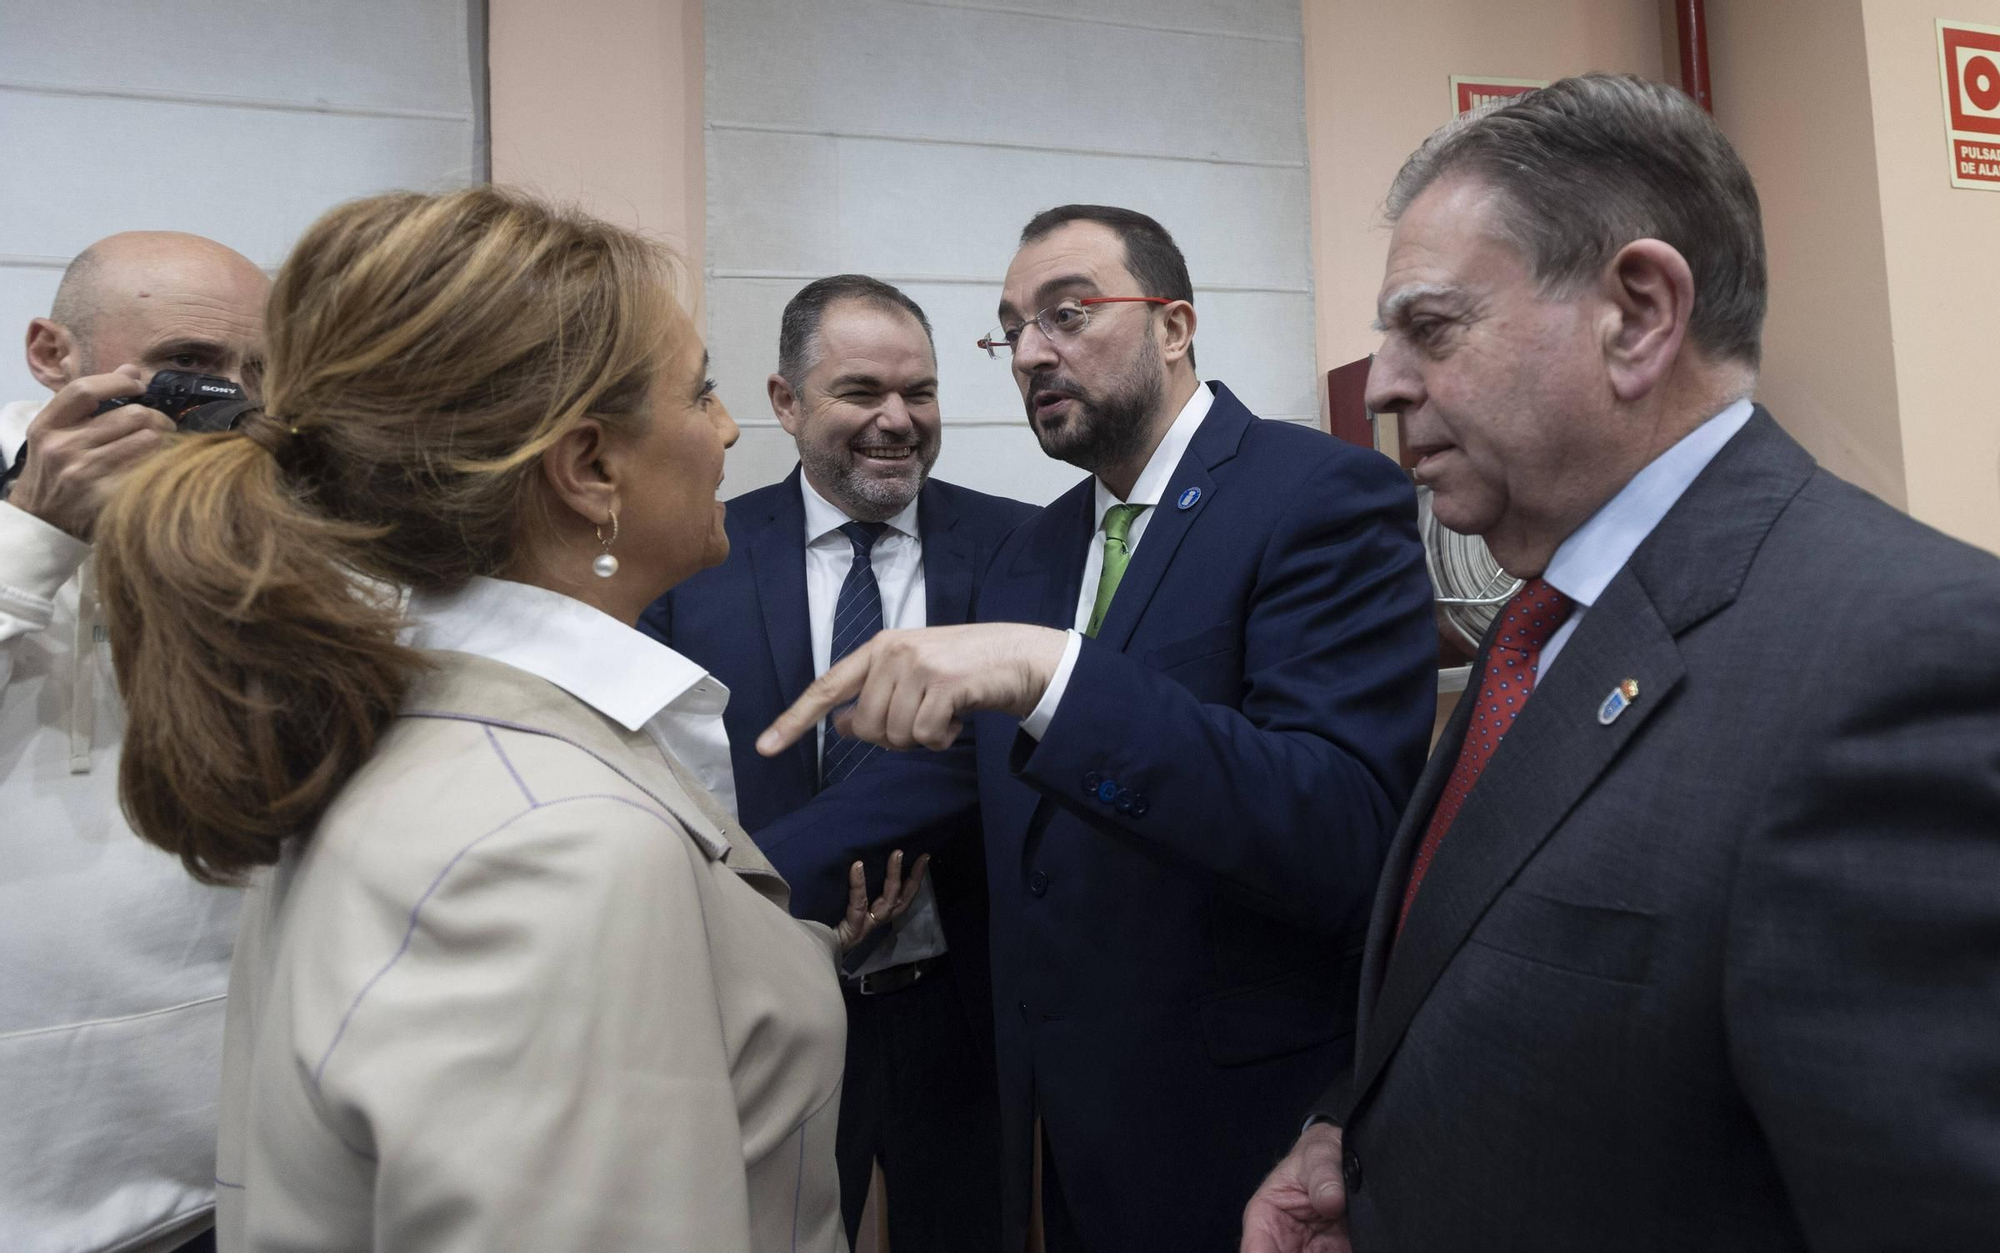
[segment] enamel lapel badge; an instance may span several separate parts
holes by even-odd
[[[1609,726],[1639,697],[1639,685],[1635,679],[1627,678],[1617,685],[1600,705],[1597,716],[1600,725]]]

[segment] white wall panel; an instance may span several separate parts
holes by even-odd
[[[23,311],[20,316],[0,324],[0,372],[7,380],[6,391],[0,391],[0,404],[45,397],[49,393],[36,383],[26,369],[23,354],[27,323],[32,317],[45,315],[51,306],[61,278],[61,269],[54,266],[16,266],[0,266],[0,311]]]
[[[709,264],[720,274],[800,268],[821,272],[836,259],[869,273],[997,277],[1012,257],[1021,225],[1052,201],[1049,188],[1058,188],[1069,201],[1117,204],[1149,213],[1168,225],[1187,256],[1195,283],[1305,290],[1307,280],[1297,267],[1310,248],[1309,189],[1303,167],[1280,168],[867,139],[835,139],[742,132],[718,136],[710,171],[712,204],[731,208],[710,239]],[[806,255],[814,261],[793,268],[783,258]]]
[[[442,189],[484,177],[478,142],[483,70],[472,58],[472,14],[482,11],[481,0],[70,0],[62,4],[0,3],[0,343],[0,401],[41,396],[19,357],[20,334],[29,318],[46,313],[63,264],[93,240],[126,229],[180,229],[212,237],[275,269],[305,226],[336,203],[389,188]]]
[[[766,392],[766,379],[776,370],[779,317],[786,302],[802,283],[785,280],[737,280],[727,283],[719,299],[712,280],[705,291],[711,376],[716,380],[718,392],[738,424],[747,427],[774,422]]]
[[[1199,365],[1265,415],[1313,421],[1316,393],[1299,7],[1282,0],[733,0],[707,9],[708,315],[718,385],[746,433],[731,462],[734,491],[778,478],[793,462],[764,398],[783,303],[809,279],[846,270],[870,273],[901,286],[927,310],[937,333],[946,436],[938,473],[968,485],[1045,501],[1078,479],[1079,472],[1041,457],[1007,367],[972,345],[994,322],[1000,282],[1022,224],[1039,209],[1074,200],[1118,204],[1151,213],[1171,229],[1187,255],[1196,290]]]
[[[759,271],[821,275],[835,272],[841,258],[840,199],[841,179],[840,140],[827,137],[739,131],[727,143],[714,145],[707,169],[707,195],[710,206],[728,206],[725,212],[709,214],[706,265],[720,272]]]
[[[1300,44],[1052,19],[1013,12],[911,4],[903,0],[730,0],[705,11],[710,64],[706,112],[710,123],[756,124],[787,130],[930,136],[1036,147],[1150,153],[1240,161],[1296,162],[1303,150],[1303,82]],[[1074,12],[1094,11],[1086,0]]]
[[[725,476],[719,495],[725,500],[753,489],[779,480],[789,473],[797,460],[795,445],[782,429],[772,426],[744,426],[738,442],[727,454],[725,460]]]
[[[471,115],[465,0],[66,0],[62,4],[11,0],[0,11],[0,79],[82,88],[210,94],[342,107],[439,111],[465,120]]]
[[[1043,17],[1087,24],[1136,26],[1149,29],[1236,36],[1297,44],[1301,41],[1300,18],[1296,6],[1274,5],[1258,0],[1101,0],[1082,6],[1071,0],[899,0],[913,6],[958,8]]]
[[[8,124],[0,128],[0,170],[62,170],[89,152],[93,171],[123,171],[114,194],[90,194],[85,185],[44,184],[44,194],[0,197],[0,235],[10,252],[67,258],[102,236],[126,229],[171,229],[211,235],[267,267],[279,264],[304,228],[333,205],[354,197],[392,188],[439,189],[472,181],[466,124],[393,117],[330,115],[140,100],[22,95],[4,98]],[[186,163],[167,155],[183,150],[198,135],[205,169],[238,171],[237,176],[186,178]]]
[[[996,427],[980,426],[955,428],[948,432],[934,473],[945,480],[991,493],[1045,504],[1087,477],[1080,469],[1042,455],[1032,430],[1024,422]]]

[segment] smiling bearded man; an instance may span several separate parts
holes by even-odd
[[[839,275],[812,282],[791,299],[781,321],[778,370],[767,382],[773,412],[797,445],[801,464],[786,480],[728,502],[731,559],[677,587],[650,610],[641,626],[715,674],[729,689],[726,710],[739,821],[761,843],[772,823],[822,795],[866,785],[844,783],[876,750],[827,726],[783,758],[763,759],[751,749],[757,734],[819,674],[880,630],[966,622],[976,580],[1003,535],[1034,511],[1028,506],[928,478],[942,444],[937,371],[928,320],[904,292],[865,275]],[[898,1249],[997,1249],[998,1131],[986,949],[986,902],[976,819],[953,832],[972,837],[964,848],[943,849],[911,908],[871,953],[850,956],[846,980],[849,1040],[836,1148],[848,1235],[854,1239],[876,1160],[886,1172],[890,1237]]]

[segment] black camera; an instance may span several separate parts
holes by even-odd
[[[240,386],[223,377],[173,370],[155,372],[142,395],[107,400],[95,411],[100,414],[134,403],[157,411],[172,420],[184,431],[202,433],[233,430],[245,414],[255,407]]]
[[[236,383],[222,377],[175,370],[157,370],[141,395],[103,401],[95,412],[99,415],[132,403],[158,411],[176,423],[181,431],[208,433],[232,430],[257,406]],[[27,448],[25,442],[8,468],[0,476],[0,501],[5,499],[26,464]]]

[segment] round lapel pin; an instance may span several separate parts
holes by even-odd
[[[1201,499],[1201,489],[1197,487],[1189,487],[1177,498],[1177,509],[1184,511],[1190,509]]]

